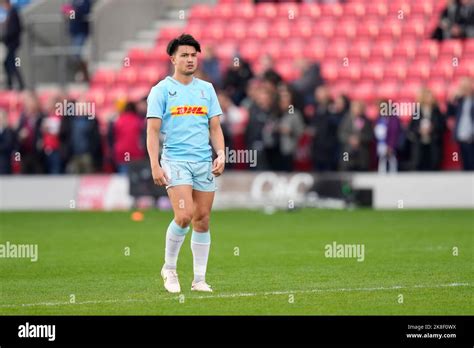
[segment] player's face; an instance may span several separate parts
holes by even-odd
[[[177,72],[184,75],[190,75],[194,74],[197,68],[197,52],[195,48],[191,46],[179,46],[176,52],[172,58],[172,62]]]

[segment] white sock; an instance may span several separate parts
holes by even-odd
[[[184,228],[179,226],[173,219],[167,230],[166,236],[165,259],[165,269],[176,269],[179,252],[190,226]]]
[[[202,232],[197,232],[193,230],[192,234],[191,243],[191,247],[193,256],[194,274],[194,282],[205,281],[205,277],[208,259],[210,247],[210,231]]]

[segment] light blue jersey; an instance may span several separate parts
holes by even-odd
[[[147,100],[148,105],[147,118],[162,118],[161,132],[164,137],[162,158],[166,160],[194,162],[212,161],[212,151],[209,142],[209,119],[222,114],[216,93],[211,83],[195,78],[187,86],[168,76],[152,88]]]

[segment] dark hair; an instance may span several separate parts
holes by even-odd
[[[137,112],[136,108],[136,104],[133,102],[127,102],[125,106],[123,111],[126,112],[135,113]]]
[[[166,51],[169,56],[172,56],[177,50],[179,46],[184,46],[182,45],[191,46],[195,48],[197,52],[201,52],[201,48],[199,42],[194,39],[191,35],[182,33],[183,34],[176,38],[171,40],[168,45]]]

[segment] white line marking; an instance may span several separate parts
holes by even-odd
[[[245,293],[213,294],[196,296],[190,295],[186,295],[186,299],[201,299],[224,298],[249,297],[264,296],[281,295],[328,292],[358,292],[385,291],[389,290],[406,289],[433,288],[458,287],[465,286],[472,286],[468,283],[448,283],[450,284],[428,285],[400,286],[382,287],[356,288],[317,289],[305,290],[283,291],[273,291],[263,292]],[[46,306],[78,305],[89,304],[121,303],[138,302],[154,302],[157,300],[175,300],[179,299],[179,295],[170,297],[170,295],[166,295],[161,297],[147,300],[141,299],[130,299],[92,300],[72,303],[68,302],[44,302],[25,304],[4,304],[0,305],[0,308],[16,308],[23,307]]]

